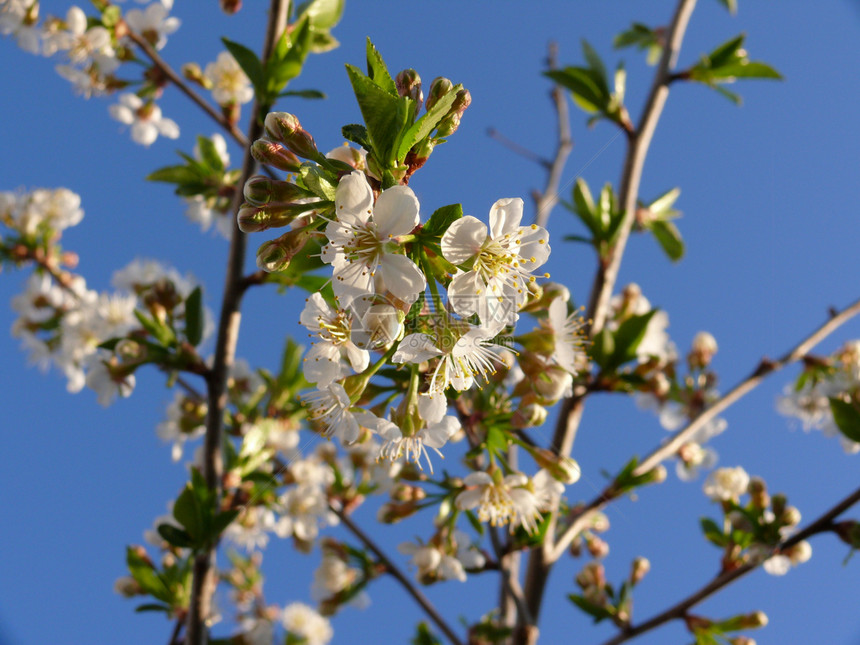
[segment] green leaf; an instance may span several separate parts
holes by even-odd
[[[369,151],[372,149],[367,131],[367,130],[363,125],[357,124],[349,124],[342,127],[342,136],[347,140],[357,144]]]
[[[215,146],[214,142],[210,139],[202,136],[198,136],[197,141],[198,149],[202,158],[202,162],[212,170],[223,173],[225,169],[223,161]]]
[[[603,328],[592,341],[589,353],[590,357],[602,368],[606,369],[610,368],[609,361],[610,357],[614,354],[615,346],[613,335],[608,329]]]
[[[737,13],[737,0],[717,0],[733,15]]]
[[[390,94],[352,65],[347,65],[347,71],[364,119],[374,155],[385,170],[391,168],[396,156],[397,144],[406,125],[409,111],[409,99]]]
[[[170,524],[163,523],[158,525],[157,530],[158,534],[167,542],[172,545],[181,548],[190,548],[196,545],[189,533]]]
[[[673,261],[678,261],[683,257],[685,250],[684,244],[679,231],[675,225],[669,221],[654,221],[651,225],[650,229],[656,239],[668,257]]]
[[[262,93],[265,75],[262,64],[257,56],[254,52],[243,45],[232,41],[226,38],[221,38],[222,42],[235,59],[239,65],[248,77],[258,94]]]
[[[589,68],[595,72],[592,76],[594,80],[598,83],[600,89],[603,94],[609,95],[608,77],[606,69],[600,57],[590,44],[583,38],[582,45],[583,53]]]
[[[729,100],[737,106],[740,106],[742,103],[742,98],[736,93],[730,91],[718,85],[712,85],[711,87],[721,95]]]
[[[282,97],[294,97],[308,99],[323,99],[327,98],[327,95],[321,91],[313,89],[308,89],[304,90],[291,90],[283,92],[277,96]]]
[[[299,75],[309,50],[311,32],[309,20],[305,18],[295,25],[293,30],[289,34],[285,31],[281,38],[275,53],[268,61],[265,68],[266,88],[268,95],[271,99],[278,95],[290,81]]]
[[[196,347],[201,342],[204,325],[204,321],[201,286],[197,286],[192,292],[185,301],[185,334],[186,338],[190,344]]]
[[[167,604],[172,606],[174,601],[173,594],[164,581],[146,560],[132,547],[128,547],[126,560],[130,573],[135,580],[146,593]]]
[[[396,156],[398,160],[403,160],[413,146],[426,138],[447,115],[450,108],[457,97],[457,93],[463,86],[459,84],[445,95],[427,112],[410,127],[403,136]]]
[[[379,52],[368,37],[366,45],[367,75],[376,85],[388,93],[394,96],[398,96],[395,83],[390,74]]]
[[[704,536],[712,543],[719,547],[724,547],[727,543],[729,538],[723,532],[717,524],[711,518],[701,518],[700,523]]]
[[[479,535],[483,536],[485,530],[483,525],[477,517],[474,512],[470,510],[466,510],[465,514],[468,520],[473,527]]]
[[[619,366],[635,358],[637,349],[645,335],[650,320],[658,310],[654,309],[645,314],[632,316],[622,323],[614,335],[615,348],[610,361],[610,366]]]
[[[598,623],[605,619],[612,617],[612,612],[603,607],[598,606],[587,600],[582,596],[574,594],[569,594],[568,597],[573,603],[583,611],[594,618],[594,623]]]
[[[175,166],[169,166],[161,168],[153,172],[146,176],[146,180],[160,182],[178,184],[186,184],[200,180],[200,175],[184,165],[177,165]]]
[[[430,629],[427,623],[422,621],[416,626],[416,635],[411,640],[411,645],[442,645],[441,640],[434,635]]]
[[[319,166],[309,163],[304,163],[301,167],[299,172],[305,187],[319,197],[325,200],[332,201],[336,198],[337,180]]]
[[[675,187],[666,192],[657,198],[647,207],[649,211],[656,215],[660,215],[664,213],[671,212],[671,208],[677,200],[681,193],[680,188]]]
[[[738,78],[752,78],[780,80],[784,77],[772,67],[760,62],[751,61],[724,65],[712,71],[712,76],[717,79],[724,80],[730,82]]]
[[[179,496],[174,504],[173,513],[176,520],[183,526],[194,543],[199,546],[203,543],[206,537],[206,526],[205,511],[194,491],[189,483]]]
[[[217,541],[221,534],[236,518],[240,513],[239,509],[231,509],[233,510],[224,511],[219,513],[214,517],[211,528],[211,532],[209,539],[213,542]]]
[[[169,606],[156,603],[146,603],[141,605],[140,605],[134,609],[135,613],[154,612],[169,612],[172,610]]]
[[[571,91],[575,102],[579,107],[588,113],[600,113],[608,105],[610,98],[608,94],[601,91],[600,82],[595,80],[588,69],[574,67],[567,67],[562,70],[547,70],[543,74]]]
[[[860,442],[860,412],[854,404],[846,402],[836,397],[829,397],[830,406],[836,426],[845,437],[855,442]]]
[[[134,310],[134,314],[137,319],[145,330],[157,340],[162,346],[171,346],[175,343],[176,339],[174,332],[167,326],[147,316],[138,310]]]
[[[429,218],[423,229],[424,234],[436,237],[441,237],[452,223],[463,216],[462,204],[453,204],[438,208]]]

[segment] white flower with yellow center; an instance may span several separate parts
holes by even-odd
[[[748,487],[750,478],[748,474],[741,466],[733,468],[721,468],[714,471],[708,476],[703,488],[706,495],[715,501],[728,501],[732,500],[737,501],[740,496],[746,492]]]
[[[473,216],[466,216],[452,223],[441,239],[441,248],[444,258],[456,266],[466,265],[467,270],[459,270],[448,287],[449,300],[457,313],[467,316],[477,313],[483,322],[492,320],[511,325],[516,319],[516,312],[525,303],[528,293],[527,284],[535,280],[533,272],[546,262],[549,256],[548,232],[544,228],[534,225],[526,227],[520,225],[523,213],[523,201],[518,198],[499,199],[491,208],[489,217],[490,228]]]
[[[338,383],[333,383],[302,396],[302,401],[309,407],[309,415],[311,419],[320,423],[324,426],[322,435],[327,436],[335,435],[344,443],[348,444],[357,440],[360,433],[360,427],[354,413],[350,410],[351,402],[349,397],[342,385]]]
[[[323,261],[333,265],[333,288],[336,296],[347,305],[358,296],[376,293],[377,289],[374,278],[379,271],[382,287],[402,301],[411,302],[426,288],[426,279],[414,262],[403,254],[399,237],[408,235],[419,223],[419,203],[412,190],[405,186],[394,186],[382,192],[374,205],[372,191],[363,173],[355,171],[341,179],[336,192],[335,203],[336,219],[328,224],[325,231],[329,243],[323,246],[321,256]]]
[[[527,532],[532,533],[537,529],[537,520],[541,518],[538,508],[538,500],[533,492],[524,487],[530,482],[524,474],[516,473],[497,479],[490,474],[479,470],[467,476],[464,481],[465,489],[456,496],[455,503],[458,509],[463,510],[478,509],[478,519],[482,522],[488,522],[493,526],[510,525],[510,532],[513,533],[517,525],[522,525]]]
[[[456,416],[445,415],[446,408],[443,394],[429,396],[421,396],[418,403],[419,415],[426,422],[426,426],[419,429],[410,436],[404,435],[401,429],[390,421],[382,419],[377,422],[376,430],[384,441],[379,450],[379,458],[394,461],[403,456],[421,468],[421,457],[425,459],[432,475],[433,469],[427,448],[433,449],[440,457],[444,458],[440,450],[462,426]],[[441,398],[441,411],[437,404]]]
[[[391,361],[395,363],[421,363],[438,356],[438,362],[431,375],[430,392],[441,393],[450,385],[460,392],[469,389],[473,384],[476,377],[480,377],[486,382],[495,371],[495,363],[501,363],[498,353],[493,348],[492,341],[501,329],[497,327],[475,326],[460,322],[449,320],[448,325],[438,331],[435,338],[423,333],[408,334],[401,342]]]
[[[254,91],[251,82],[231,53],[224,51],[219,54],[216,61],[208,63],[204,71],[204,77],[212,83],[211,89],[213,98],[220,106],[241,105],[249,102],[254,97]]]
[[[363,372],[369,364],[369,352],[356,346],[352,339],[353,316],[351,312],[341,309],[334,309],[326,302],[320,293],[314,293],[308,300],[300,318],[301,323],[318,338],[304,359],[304,376],[309,381],[323,387],[345,376],[345,369],[341,358],[346,357],[357,374]]]

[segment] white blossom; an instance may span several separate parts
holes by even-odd
[[[160,108],[151,101],[146,103],[138,95],[131,93],[124,93],[119,96],[119,103],[109,106],[109,114],[116,120],[131,127],[131,137],[135,142],[147,147],[156,141],[159,135],[172,139],[179,138],[179,127],[173,120],[163,117]]]
[[[491,475],[482,471],[469,473],[464,482],[465,490],[459,493],[455,500],[457,508],[464,510],[478,508],[478,519],[483,522],[489,521],[492,526],[510,524],[510,532],[514,531],[517,525],[522,525],[527,532],[532,533],[537,529],[537,520],[541,518],[538,509],[538,501],[533,492],[527,489],[528,479],[523,473],[511,474],[498,481]]]
[[[167,16],[172,6],[172,0],[168,1],[154,2],[143,10],[137,9],[130,10],[124,15],[124,20],[132,30],[153,44],[158,51],[167,44],[167,36],[175,32],[181,24],[179,18]]]
[[[419,222],[419,204],[412,190],[405,186],[395,186],[382,191],[374,206],[372,191],[363,173],[355,171],[341,179],[336,192],[335,203],[336,220],[330,221],[325,230],[329,243],[323,246],[321,256],[324,262],[333,264],[333,288],[336,296],[346,305],[356,297],[376,293],[374,277],[379,273],[381,284],[397,298],[410,303],[426,286],[425,277],[413,261],[403,254],[397,237],[409,234]]]
[[[710,473],[704,484],[703,489],[706,495],[715,501],[727,501],[736,500],[747,491],[748,484],[750,479],[748,474],[741,466],[731,468],[720,468]]]
[[[349,310],[335,309],[326,303],[321,294],[317,292],[309,296],[299,321],[316,336],[316,340],[304,360],[304,374],[306,379],[322,388],[345,376],[346,372],[342,359],[347,358],[356,374],[363,372],[369,366],[369,351],[358,347],[352,340],[353,313]]]
[[[254,90],[248,77],[230,52],[226,51],[220,53],[215,61],[208,63],[203,73],[205,78],[211,82],[213,99],[221,106],[238,105],[247,103],[254,97]]]
[[[533,272],[545,263],[549,256],[548,231],[536,225],[520,226],[523,213],[523,202],[520,198],[499,199],[490,209],[489,228],[475,217],[467,216],[454,221],[442,237],[441,248],[444,258],[456,266],[469,265],[467,270],[459,269],[448,287],[449,300],[456,312],[466,317],[477,313],[483,322],[496,321],[508,325],[516,321],[517,311],[525,303],[528,296],[528,283],[535,280]]]
[[[330,641],[333,636],[333,631],[328,619],[322,616],[309,606],[302,603],[292,603],[284,608],[282,615],[282,625],[291,633],[304,639],[304,645],[324,645]]]

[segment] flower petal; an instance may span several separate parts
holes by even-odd
[[[505,233],[513,232],[520,224],[523,214],[523,200],[519,198],[505,198],[495,202],[491,208],[489,218],[492,238],[497,239],[503,237]]]
[[[415,333],[406,336],[401,342],[397,350],[391,360],[395,363],[402,363],[406,362],[415,363],[420,363],[429,359],[442,353],[435,345],[432,340],[427,334]]]
[[[441,240],[441,247],[444,258],[455,265],[460,265],[477,255],[487,238],[487,226],[476,218],[471,216],[465,216],[453,222],[446,231]]]
[[[403,255],[395,254],[386,254],[380,260],[381,276],[387,289],[399,299],[410,303],[417,294],[423,292],[426,286],[426,281],[425,277],[412,260]]]
[[[364,174],[359,171],[355,171],[341,179],[336,191],[335,202],[336,215],[340,216],[341,211],[349,213],[359,218],[362,222],[366,222],[373,207],[373,194]]]
[[[373,220],[377,225],[382,241],[389,236],[405,235],[411,232],[419,222],[419,203],[412,190],[406,186],[392,186],[381,193],[374,207],[373,214]]]

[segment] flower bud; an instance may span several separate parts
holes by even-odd
[[[254,206],[264,206],[272,202],[280,202],[287,203],[314,195],[293,183],[271,179],[265,176],[257,175],[248,179],[244,186],[243,193],[246,201]]]
[[[407,97],[417,102],[417,107],[416,112],[421,109],[423,102],[423,94],[421,88],[421,80],[419,74],[413,69],[407,69],[398,73],[395,78],[395,84],[397,91],[400,96]]]
[[[536,402],[531,402],[520,406],[514,413],[511,420],[511,425],[517,429],[522,429],[539,426],[543,424],[548,416],[548,409]]]
[[[835,531],[839,538],[848,545],[856,549],[860,548],[860,522],[853,520],[847,520],[836,524]]]
[[[459,126],[460,122],[460,117],[457,113],[447,115],[437,126],[436,137],[446,137],[455,133]]]
[[[220,0],[221,10],[228,15],[233,15],[237,13],[242,7],[242,0]]]
[[[377,513],[377,520],[382,523],[393,524],[398,522],[415,513],[417,509],[412,503],[395,504],[389,502],[381,505]]]
[[[122,576],[114,582],[114,592],[127,598],[144,594],[144,592],[137,581],[132,576]]]
[[[795,506],[787,506],[779,518],[780,522],[785,526],[792,527],[797,526],[801,521],[801,513]]]
[[[562,457],[548,450],[539,448],[530,451],[531,455],[539,467],[548,471],[553,478],[567,485],[572,484],[579,480],[581,474],[581,470],[576,461],[568,457]],[[545,414],[546,409],[542,408]]]
[[[786,509],[787,500],[785,494],[780,493],[772,496],[771,507],[775,517],[781,518]]]
[[[767,492],[766,482],[759,477],[751,477],[748,487],[748,492],[750,496],[752,504],[757,508],[762,509],[767,508],[770,503],[770,498]]]
[[[266,115],[264,124],[266,136],[271,139],[282,142],[293,152],[300,157],[308,159],[318,160],[324,158],[317,149],[313,138],[307,131],[303,129],[298,119],[294,115],[283,112],[273,112]]]
[[[181,71],[185,79],[195,83],[206,89],[211,89],[212,83],[204,74],[198,63],[193,62],[182,64]]]
[[[451,113],[457,114],[458,117],[461,117],[463,113],[471,104],[471,97],[470,92],[464,88],[457,92],[456,97],[451,108]]]
[[[442,77],[437,77],[431,82],[426,101],[426,109],[429,111],[439,100],[453,89],[454,85],[449,79]]]
[[[742,617],[739,629],[750,629],[764,627],[768,624],[768,617],[763,611],[756,611]]]
[[[607,542],[596,536],[591,536],[586,539],[586,547],[591,555],[596,558],[603,558],[607,556],[609,552],[609,546]]]
[[[756,645],[756,641],[749,637],[741,635],[729,639],[729,645]]]
[[[692,369],[702,369],[708,367],[713,357],[717,353],[718,347],[715,338],[709,332],[698,332],[693,340],[691,350],[688,356],[688,363]]]
[[[262,163],[286,172],[297,172],[300,168],[301,162],[295,154],[286,148],[283,144],[265,139],[259,139],[251,145],[251,153],[255,160]]]
[[[639,557],[635,558],[631,566],[630,581],[632,585],[638,584],[650,570],[650,562],[646,557]]]
[[[806,562],[811,558],[812,552],[811,546],[808,541],[802,540],[790,548],[782,551],[791,561],[792,565],[796,566]]]
[[[594,588],[600,589],[604,588],[606,583],[605,570],[601,563],[594,561],[586,564],[583,568],[577,575],[575,579],[576,583],[583,589]]]
[[[307,203],[293,203],[273,202],[264,206],[258,207],[245,203],[240,207],[237,219],[240,230],[245,233],[259,232],[272,228],[287,226],[299,216],[313,209],[313,202]]]
[[[533,381],[534,390],[548,403],[557,401],[563,397],[572,387],[572,376],[567,372],[558,366],[552,365],[546,367],[540,376]]]

